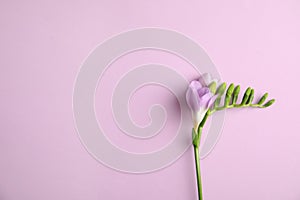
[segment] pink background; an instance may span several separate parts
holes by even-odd
[[[75,200],[90,199],[132,200],[139,199],[148,200],[157,199],[196,200],[196,192],[192,150],[191,148],[175,163],[169,167],[153,173],[138,175],[117,172],[99,163],[89,155],[82,145],[75,131],[72,113],[72,92],[75,78],[81,64],[91,50],[107,38],[122,31],[140,27],[159,27],[179,31],[192,38],[204,48],[215,64],[225,81],[232,81],[245,87],[250,84],[260,94],[267,90],[277,101],[273,107],[265,110],[246,109],[241,111],[231,111],[227,113],[221,138],[214,150],[206,159],[202,160],[202,168],[205,200],[218,200],[222,199],[241,200],[259,199],[274,200],[300,200],[300,135],[298,131],[300,127],[298,115],[299,109],[299,86],[296,82],[300,71],[299,49],[300,39],[300,3],[296,0],[280,1],[276,0],[183,1],[175,0],[145,1],[130,0],[74,1],[22,1],[1,1],[0,6],[0,153],[0,200],[50,200],[54,199]]]

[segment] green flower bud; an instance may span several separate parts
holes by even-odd
[[[225,100],[225,104],[224,102],[225,107],[229,105],[231,99],[234,89],[234,85],[235,84],[231,83],[227,90]]]
[[[237,85],[234,90],[233,93],[232,104],[235,104],[238,98],[238,97],[240,90],[240,85]]]
[[[216,100],[215,99],[214,107],[220,106],[219,105],[221,100],[221,96],[218,96]]]
[[[269,100],[266,104],[262,105],[265,107],[268,107],[272,105],[275,101],[275,99],[271,99],[273,100]]]
[[[251,91],[248,99],[246,103],[247,105],[252,103],[252,102],[254,98],[254,89],[251,89]]]
[[[265,93],[261,98],[257,104],[260,105],[262,105],[264,103],[268,96],[268,93]]]
[[[234,85],[235,84],[231,83],[228,88],[227,91],[226,95],[229,96],[231,96],[234,90]]]
[[[214,94],[216,93],[216,89],[217,85],[215,81],[214,81],[210,83],[208,87],[209,87],[210,91]]]
[[[224,81],[218,88],[216,92],[216,94],[219,94],[220,96],[223,95],[226,89],[226,84]]]
[[[245,105],[248,99],[251,92],[251,88],[249,87],[248,87],[244,94],[241,104],[241,105]]]

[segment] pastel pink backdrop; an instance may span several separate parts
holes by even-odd
[[[196,200],[196,192],[192,150],[191,148],[174,164],[157,172],[140,175],[120,173],[102,165],[89,155],[82,145],[75,131],[72,112],[72,94],[73,86],[79,67],[90,51],[107,38],[122,31],[142,27],[159,27],[178,31],[192,38],[204,48],[215,64],[224,80],[242,84],[243,88],[249,85],[255,88],[259,95],[266,90],[277,100],[274,106],[266,110],[246,109],[241,111],[233,110],[227,112],[221,138],[214,150],[202,163],[204,194],[205,200],[251,200],[255,199],[276,200],[300,200],[300,152],[299,89],[298,78],[300,70],[299,52],[300,38],[300,2],[295,0],[280,1],[276,0],[183,1],[175,0],[145,1],[130,0],[120,1],[113,0],[91,1],[6,1],[0,3],[0,152],[0,200],[54,200],[98,200],[103,199],[116,200],[157,199]]]

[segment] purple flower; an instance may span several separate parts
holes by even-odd
[[[187,103],[190,108],[192,113],[192,117],[194,125],[195,130],[197,130],[197,128],[204,117],[209,108],[212,106],[218,95],[214,95],[206,85],[203,85],[198,81],[195,80],[190,83],[186,93],[186,99]]]

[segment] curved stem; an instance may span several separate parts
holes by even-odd
[[[196,170],[197,180],[198,194],[198,198],[199,200],[203,200],[202,189],[201,175],[200,164],[199,155],[199,151],[198,147],[194,146],[195,161],[196,165]]]
[[[264,105],[256,104],[233,104],[229,105],[220,107],[217,107],[212,110],[211,110],[210,114],[214,113],[214,112],[230,108],[239,108],[252,107],[261,108],[265,108],[265,106]]]

